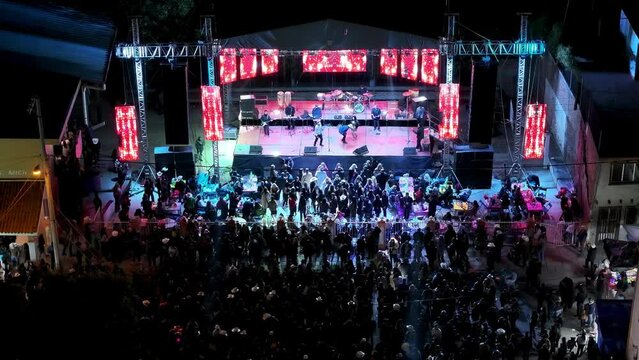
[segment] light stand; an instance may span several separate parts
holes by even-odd
[[[442,166],[438,172],[435,178],[439,178],[443,175],[450,176],[455,180],[456,184],[462,185],[457,176],[452,166],[452,155],[450,152],[452,141],[450,140],[444,140],[444,149],[442,155]]]

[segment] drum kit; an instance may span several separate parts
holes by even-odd
[[[329,92],[323,93],[317,93],[317,100],[325,102],[332,102],[336,108],[339,101],[349,102],[352,109],[354,113],[363,113],[370,104],[370,102],[374,95],[373,93],[367,92],[360,95],[351,93],[347,91],[343,91],[340,89],[336,89]]]

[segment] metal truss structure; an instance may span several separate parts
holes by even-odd
[[[516,116],[514,120],[514,127],[512,165],[509,173],[518,176],[524,172],[521,165],[522,157],[523,113],[525,92],[526,65],[528,56],[541,55],[545,52],[545,42],[540,40],[527,40],[529,13],[520,13],[521,18],[520,29],[520,38],[516,41],[453,41],[454,29],[456,14],[449,14],[448,26],[449,36],[440,42],[440,54],[446,57],[446,83],[452,82],[454,64],[452,58],[456,56],[518,56],[518,68],[516,102]]]
[[[204,18],[203,29],[207,43],[211,45],[206,47],[208,84],[211,86],[215,86],[215,77],[214,58],[216,51],[215,50],[219,48],[219,41],[213,39],[213,16],[205,16]],[[212,166],[215,178],[219,183],[220,179],[220,164],[219,141],[212,141],[212,155],[213,159]]]

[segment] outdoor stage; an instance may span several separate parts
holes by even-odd
[[[417,122],[413,117],[410,111],[414,106],[414,102],[409,102],[402,107],[406,108],[408,106],[409,111],[403,114],[400,111],[401,106],[398,105],[398,101],[377,101],[373,102],[351,101],[326,101],[292,100],[291,104],[295,109],[295,118],[296,124],[303,124],[303,115],[305,110],[310,117],[314,106],[318,106],[323,107],[321,118],[325,121],[344,120],[350,120],[353,116],[357,118],[361,125],[372,125],[371,114],[371,108],[374,102],[381,111],[381,126],[416,126]],[[254,117],[249,119],[242,119],[242,125],[260,125],[259,117],[267,110],[271,118],[275,122],[271,124],[276,126],[282,124],[281,120],[285,118],[284,109],[274,100],[267,100],[266,104],[256,105],[256,113]]]
[[[325,162],[331,169],[339,162],[345,168],[356,162],[360,168],[367,159],[373,157],[389,168],[406,171],[411,170],[422,172],[431,166],[431,155],[427,152],[418,152],[414,155],[404,155],[404,148],[416,148],[416,138],[412,128],[389,126],[381,128],[381,133],[376,135],[371,126],[360,126],[355,140],[350,129],[347,135],[346,144],[340,142],[342,137],[338,132],[337,126],[324,126],[323,146],[317,145],[317,154],[304,154],[305,147],[312,147],[315,139],[311,125],[296,126],[294,130],[287,130],[285,126],[270,126],[270,136],[265,136],[261,126],[241,126],[235,149],[233,167],[237,169],[264,169],[273,164],[279,167],[282,158],[293,158],[296,168],[316,168],[321,162]],[[363,146],[367,147],[368,153],[361,155],[354,154],[355,150]],[[428,136],[425,140],[425,149],[428,150]],[[261,148],[261,152],[255,152],[256,148]]]

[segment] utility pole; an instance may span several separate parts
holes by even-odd
[[[54,204],[53,192],[51,185],[51,176],[48,157],[46,152],[45,139],[41,109],[40,98],[36,96],[32,98],[32,105],[35,106],[36,115],[38,123],[41,146],[41,152],[42,170],[44,174],[47,205],[49,225],[49,232],[53,247],[55,267],[56,271],[62,269],[61,262],[57,230],[56,213],[56,208]]]

